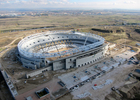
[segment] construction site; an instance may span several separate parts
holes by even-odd
[[[14,100],[128,100],[132,100],[138,97],[139,92],[140,88],[139,84],[140,76],[140,66],[139,61],[136,56],[140,51],[137,47],[137,51],[132,49],[132,47],[125,45],[118,44],[106,42],[104,38],[94,35],[87,35],[75,34],[71,33],[67,39],[67,35],[60,33],[58,39],[54,38],[57,40],[52,39],[50,43],[54,42],[53,45],[49,45],[49,51],[42,53],[46,53],[45,59],[41,57],[37,58],[38,55],[34,56],[30,55],[27,55],[21,50],[22,46],[21,44],[20,47],[21,52],[17,53],[18,46],[8,48],[4,51],[0,53],[1,58],[0,65],[0,69],[3,77]],[[42,48],[35,51],[37,52],[41,52],[41,50],[45,50],[47,48],[39,47]],[[22,50],[32,51],[32,48],[26,47],[30,49],[24,49]],[[27,41],[26,45],[23,45],[23,47],[27,45],[32,43]],[[61,37],[61,36],[65,38],[60,42]],[[48,36],[51,37],[55,36],[55,34]],[[54,43],[57,45],[54,50]],[[59,57],[59,54],[62,54],[62,58]],[[72,37],[73,34],[77,37]],[[28,36],[27,38],[23,40],[27,40]],[[66,43],[63,42],[66,40]],[[44,44],[44,41],[41,42]],[[39,61],[39,65],[37,61]]]

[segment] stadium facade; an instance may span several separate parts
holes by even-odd
[[[46,70],[53,70],[68,69],[76,67],[79,67],[93,63],[102,58],[106,55],[106,52],[108,48],[108,45],[104,43],[105,39],[102,37],[94,34],[88,33],[84,33],[67,31],[50,31],[46,33],[39,33],[26,37],[19,42],[18,45],[18,52],[17,56],[20,62],[22,63],[23,67],[34,69],[46,68]],[[66,47],[66,51],[65,49]]]

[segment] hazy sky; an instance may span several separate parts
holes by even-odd
[[[97,9],[140,9],[140,0],[0,0],[0,8],[80,8]]]

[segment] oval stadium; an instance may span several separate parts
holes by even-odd
[[[107,49],[106,50],[107,46],[104,42],[106,40],[102,37],[101,36],[89,33],[85,33],[68,31],[50,31],[46,33],[39,33],[26,37],[19,42],[18,45],[18,52],[17,56],[20,62],[22,63],[23,67],[34,69],[46,68],[46,70],[54,70],[67,69],[84,66],[95,62],[100,59],[104,57],[106,53]]]

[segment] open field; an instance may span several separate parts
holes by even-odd
[[[105,26],[107,27],[101,26],[93,26],[95,27],[91,27],[87,28],[88,27],[80,28],[75,28],[75,30],[79,29],[80,32],[90,32],[94,34],[97,34],[105,38],[106,40],[107,41],[119,44],[124,44],[132,46],[136,46],[136,43],[140,43],[140,34],[134,31],[137,26],[136,27],[132,26],[134,27],[128,26]],[[34,34],[40,32],[47,32],[48,30],[49,29],[39,29],[37,30],[30,30],[26,31],[14,32],[0,33],[0,51],[2,51],[5,46],[8,46],[12,45],[10,46],[16,46],[21,39],[29,35]],[[62,30],[62,29],[66,30],[70,30],[70,28],[54,28],[49,30],[59,30],[59,29]],[[105,32],[103,31],[107,31],[110,30],[113,32]],[[95,30],[93,29],[98,29],[100,30]]]
[[[8,31],[12,30],[29,29],[43,27],[49,27],[53,26],[60,27],[91,27],[95,25],[122,25],[122,22],[133,23],[140,23],[140,16],[138,15],[107,15],[103,15],[87,16],[88,15],[80,16],[54,16],[48,15],[50,16],[26,16],[14,18],[1,18],[0,21],[0,31],[2,32],[7,30]]]
[[[107,40],[105,41],[113,42],[117,43],[120,40],[126,39],[130,42],[129,43],[125,42],[129,45],[131,45],[135,46],[135,43],[140,42],[140,35],[136,30],[140,29],[140,26],[127,26],[123,25],[123,22],[132,23],[139,23],[140,15],[129,15],[121,14],[117,14],[115,15],[84,15],[72,16],[68,15],[62,16],[58,15],[54,16],[51,15],[47,16],[26,16],[11,18],[1,18],[0,21],[0,47],[6,46],[12,42],[13,42],[12,45],[17,45],[20,40],[20,39],[32,34],[41,32],[45,32],[49,30],[68,30],[72,29],[75,30],[79,29],[79,31],[84,32],[90,32],[102,36]],[[10,32],[13,30],[23,30],[25,31],[20,31]],[[42,28],[42,27],[45,29],[36,29],[38,28]],[[25,30],[27,29],[33,29],[31,30]],[[124,43],[124,41],[121,41],[121,43]],[[44,27],[47,27],[46,30]],[[0,49],[1,52],[3,50],[1,49]],[[15,41],[13,40],[18,39]]]

